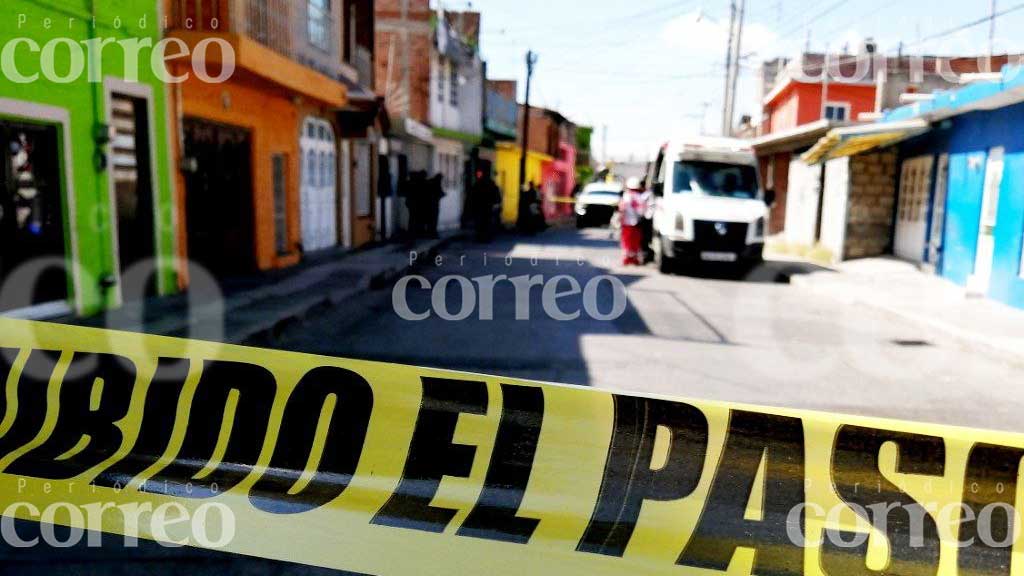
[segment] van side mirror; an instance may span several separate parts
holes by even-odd
[[[658,197],[662,197],[664,193],[664,183],[660,182],[656,182],[652,184],[651,189],[654,196]]]
[[[766,204],[770,207],[774,206],[777,200],[776,193],[775,189],[771,189],[764,192],[764,200]]]

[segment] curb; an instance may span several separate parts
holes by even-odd
[[[419,261],[428,261],[442,248],[465,237],[462,233],[456,233],[444,238],[437,239],[415,250],[419,256],[416,264],[410,265],[404,262],[400,265],[392,265],[366,275],[353,287],[334,290],[323,296],[302,300],[288,307],[285,313],[264,321],[259,320],[248,325],[249,329],[243,329],[232,332],[229,328],[225,330],[225,343],[248,345],[258,345],[273,344],[287,328],[310,317],[312,313],[337,306],[348,300],[374,290],[382,288],[400,276],[405,271],[420,266]]]

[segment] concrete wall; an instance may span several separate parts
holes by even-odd
[[[850,184],[850,159],[845,157],[828,160],[824,167],[825,174],[822,195],[822,216],[820,244],[831,253],[833,262],[838,262],[842,260],[846,233],[846,222]]]
[[[846,238],[843,259],[850,259],[882,255],[888,252],[892,244],[893,214],[896,197],[896,149],[891,149],[854,156],[850,159],[849,193],[847,201]]]
[[[459,130],[465,133],[479,136],[483,134],[483,123],[485,102],[484,97],[484,68],[480,58],[476,57],[461,67],[460,72],[465,79],[465,84],[461,87],[460,100],[460,126]]]

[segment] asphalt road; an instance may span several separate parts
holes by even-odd
[[[489,276],[542,276],[546,282],[560,275],[572,276],[583,286],[601,275],[614,275],[625,286],[628,299],[622,315],[614,319],[592,318],[582,308],[582,295],[559,300],[562,311],[582,310],[578,320],[557,320],[544,313],[541,286],[530,291],[528,320],[516,319],[516,286],[506,281],[494,285],[493,319],[480,318],[479,309],[466,320],[448,321],[434,313],[424,321],[405,320],[396,311],[390,285],[283,332],[274,347],[342,357],[378,360],[618,390],[665,394],[686,398],[720,400],[1023,431],[1024,389],[1020,388],[1024,366],[1015,365],[929,329],[867,306],[846,304],[790,285],[787,278],[816,269],[808,264],[770,261],[742,276],[720,269],[695,270],[689,275],[661,276],[653,267],[621,268],[618,249],[606,230],[553,230],[533,238],[505,238],[487,246],[468,243],[452,245],[443,252],[441,265],[431,262],[409,272],[423,275],[433,286],[444,276],[458,275],[469,280]],[[413,281],[407,292],[410,310],[419,314],[433,309],[432,293]],[[615,297],[609,280],[601,280],[595,293],[598,315],[613,311]],[[450,280],[444,304],[452,315],[461,310],[459,280]],[[557,288],[567,290],[569,280],[562,280]]]

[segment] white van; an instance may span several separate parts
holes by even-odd
[[[766,196],[759,183],[756,158],[748,143],[742,140],[718,138],[701,138],[665,144],[650,167],[647,184],[655,197],[655,206],[651,246],[656,263],[662,272],[671,272],[683,263],[714,262],[749,264],[761,261],[768,222],[770,204],[775,200],[771,192]]]

